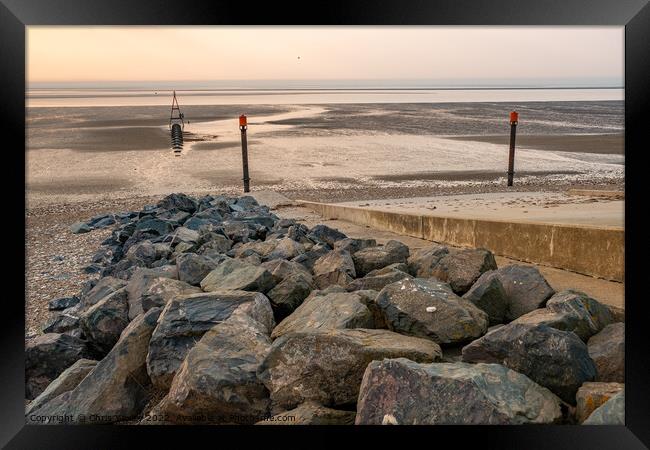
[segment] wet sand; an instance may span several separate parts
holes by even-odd
[[[624,134],[577,135],[525,135],[515,136],[516,147],[543,150],[565,152],[594,153],[599,154],[624,154]],[[498,135],[496,136],[460,136],[450,137],[450,139],[465,141],[483,142],[488,143],[507,146],[509,145],[509,136],[505,135]]]

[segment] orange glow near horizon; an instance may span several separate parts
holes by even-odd
[[[410,79],[573,78],[594,77],[611,78],[623,84],[624,27],[270,27],[72,27],[28,26],[27,31],[27,66],[28,82],[70,82],[195,80]]]

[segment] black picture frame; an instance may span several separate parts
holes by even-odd
[[[649,146],[643,119],[650,103],[650,7],[647,0],[461,0],[428,1],[397,0],[369,1],[265,2],[258,4],[239,1],[157,0],[0,0],[0,125],[3,147],[3,210],[4,259],[16,275],[6,273],[0,332],[2,351],[0,378],[0,443],[8,448],[111,448],[135,442],[136,434],[150,446],[158,445],[156,441],[171,445],[223,445],[235,438],[248,441],[253,435],[266,441],[265,445],[286,445],[286,438],[305,447],[332,437],[334,443],[363,434],[363,446],[371,439],[394,445],[437,445],[441,438],[455,446],[472,442],[485,448],[644,448],[650,444],[649,368],[650,358],[645,346],[647,313],[646,296],[634,295],[642,290],[644,265],[642,255],[647,240],[643,234],[643,150]],[[285,427],[230,428],[218,427],[174,427],[28,426],[24,424],[24,304],[20,299],[21,261],[25,261],[25,250],[19,236],[24,236],[25,220],[20,220],[19,210],[25,207],[25,48],[25,26],[36,25],[228,25],[307,25],[625,25],[625,148],[626,202],[625,206],[626,248],[626,426],[419,427],[356,427],[352,429],[291,427],[292,437],[275,437]]]

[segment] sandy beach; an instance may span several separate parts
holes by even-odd
[[[269,190],[280,192],[290,198],[328,202],[358,202],[456,195],[510,192],[534,192],[546,197],[546,203],[571,188],[623,190],[624,158],[622,151],[622,110],[620,102],[532,102],[524,104],[320,104],[243,106],[239,105],[190,105],[183,108],[187,118],[183,156],[175,157],[169,147],[168,106],[29,108],[27,118],[28,147],[26,155],[27,243],[27,333],[37,333],[50,315],[45,307],[48,299],[77,293],[83,282],[93,276],[82,272],[105,236],[99,232],[74,237],[74,246],[70,246],[68,225],[94,215],[119,210],[138,210],[172,191],[196,195],[209,193],[242,194],[241,151],[237,116],[243,112],[249,115],[248,133],[252,191]],[[505,187],[508,126],[499,115],[515,106],[526,111],[528,123],[519,127],[515,187]],[[540,200],[535,195],[521,198],[515,207],[534,207]],[[493,214],[498,202],[485,202]],[[551,120],[561,112],[568,120]]]

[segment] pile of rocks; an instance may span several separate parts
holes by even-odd
[[[197,199],[174,193],[141,211],[98,217],[73,227],[73,232],[104,226],[116,227],[92,261],[99,278],[88,283],[76,297],[52,300],[49,308],[61,311],[40,335],[26,341],[26,373],[27,421],[31,423],[89,423],[106,422],[242,424],[458,424],[611,423],[623,420],[623,381],[624,325],[621,314],[578,291],[555,292],[535,267],[514,265],[498,269],[493,255],[485,249],[452,249],[436,244],[413,252],[397,240],[379,246],[373,239],[353,239],[323,224],[310,228],[293,220],[281,219],[250,197],[207,196]]]

